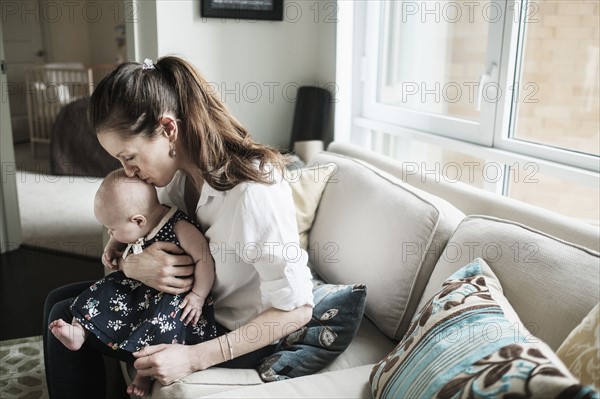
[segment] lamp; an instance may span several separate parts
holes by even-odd
[[[298,90],[292,129],[291,142],[291,146],[296,154],[305,162],[310,161],[314,155],[324,149],[324,140],[325,136],[328,132],[329,127],[332,98],[330,92],[322,88],[311,86],[302,86]]]

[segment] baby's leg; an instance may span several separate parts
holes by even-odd
[[[137,373],[131,385],[127,389],[127,393],[130,395],[135,395],[141,397],[145,397],[149,394],[152,381],[149,377],[144,377]]]
[[[56,320],[49,324],[49,328],[55,337],[70,350],[75,351],[80,349],[88,335],[88,331],[74,318],[70,324],[61,319]]]

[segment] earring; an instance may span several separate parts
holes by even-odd
[[[170,150],[169,154],[171,158],[175,158],[177,155],[177,153],[174,145],[173,145]]]

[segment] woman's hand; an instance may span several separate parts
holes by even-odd
[[[208,344],[208,341],[191,346],[187,346],[178,344],[164,344],[149,346],[133,354],[136,359],[134,363],[134,367],[140,375],[153,377],[163,385],[169,385],[179,379],[205,368],[198,366],[198,353],[202,353],[202,346]]]
[[[312,313],[312,309],[308,304],[289,311],[284,311],[273,308],[269,308],[245,325],[227,334],[229,338],[218,338],[192,345],[164,344],[149,346],[132,354],[136,359],[133,365],[141,376],[151,376],[159,380],[161,384],[167,385],[194,372],[203,370],[229,360],[232,354],[237,357],[262,348],[300,328],[310,320]],[[258,329],[258,339],[247,339],[244,328],[249,325]]]
[[[140,281],[148,286],[160,291],[175,295],[183,293],[191,290],[193,283],[194,264],[190,256],[183,254],[183,250],[173,243],[165,242],[155,242],[138,255],[129,254],[125,260],[121,259],[119,261],[120,270],[124,272],[127,277]]]

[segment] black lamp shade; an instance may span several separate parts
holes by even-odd
[[[320,140],[324,140],[326,134],[328,130],[329,126],[332,98],[330,92],[322,88],[311,86],[303,86],[298,89],[291,138],[291,148],[294,143],[299,141]]]

